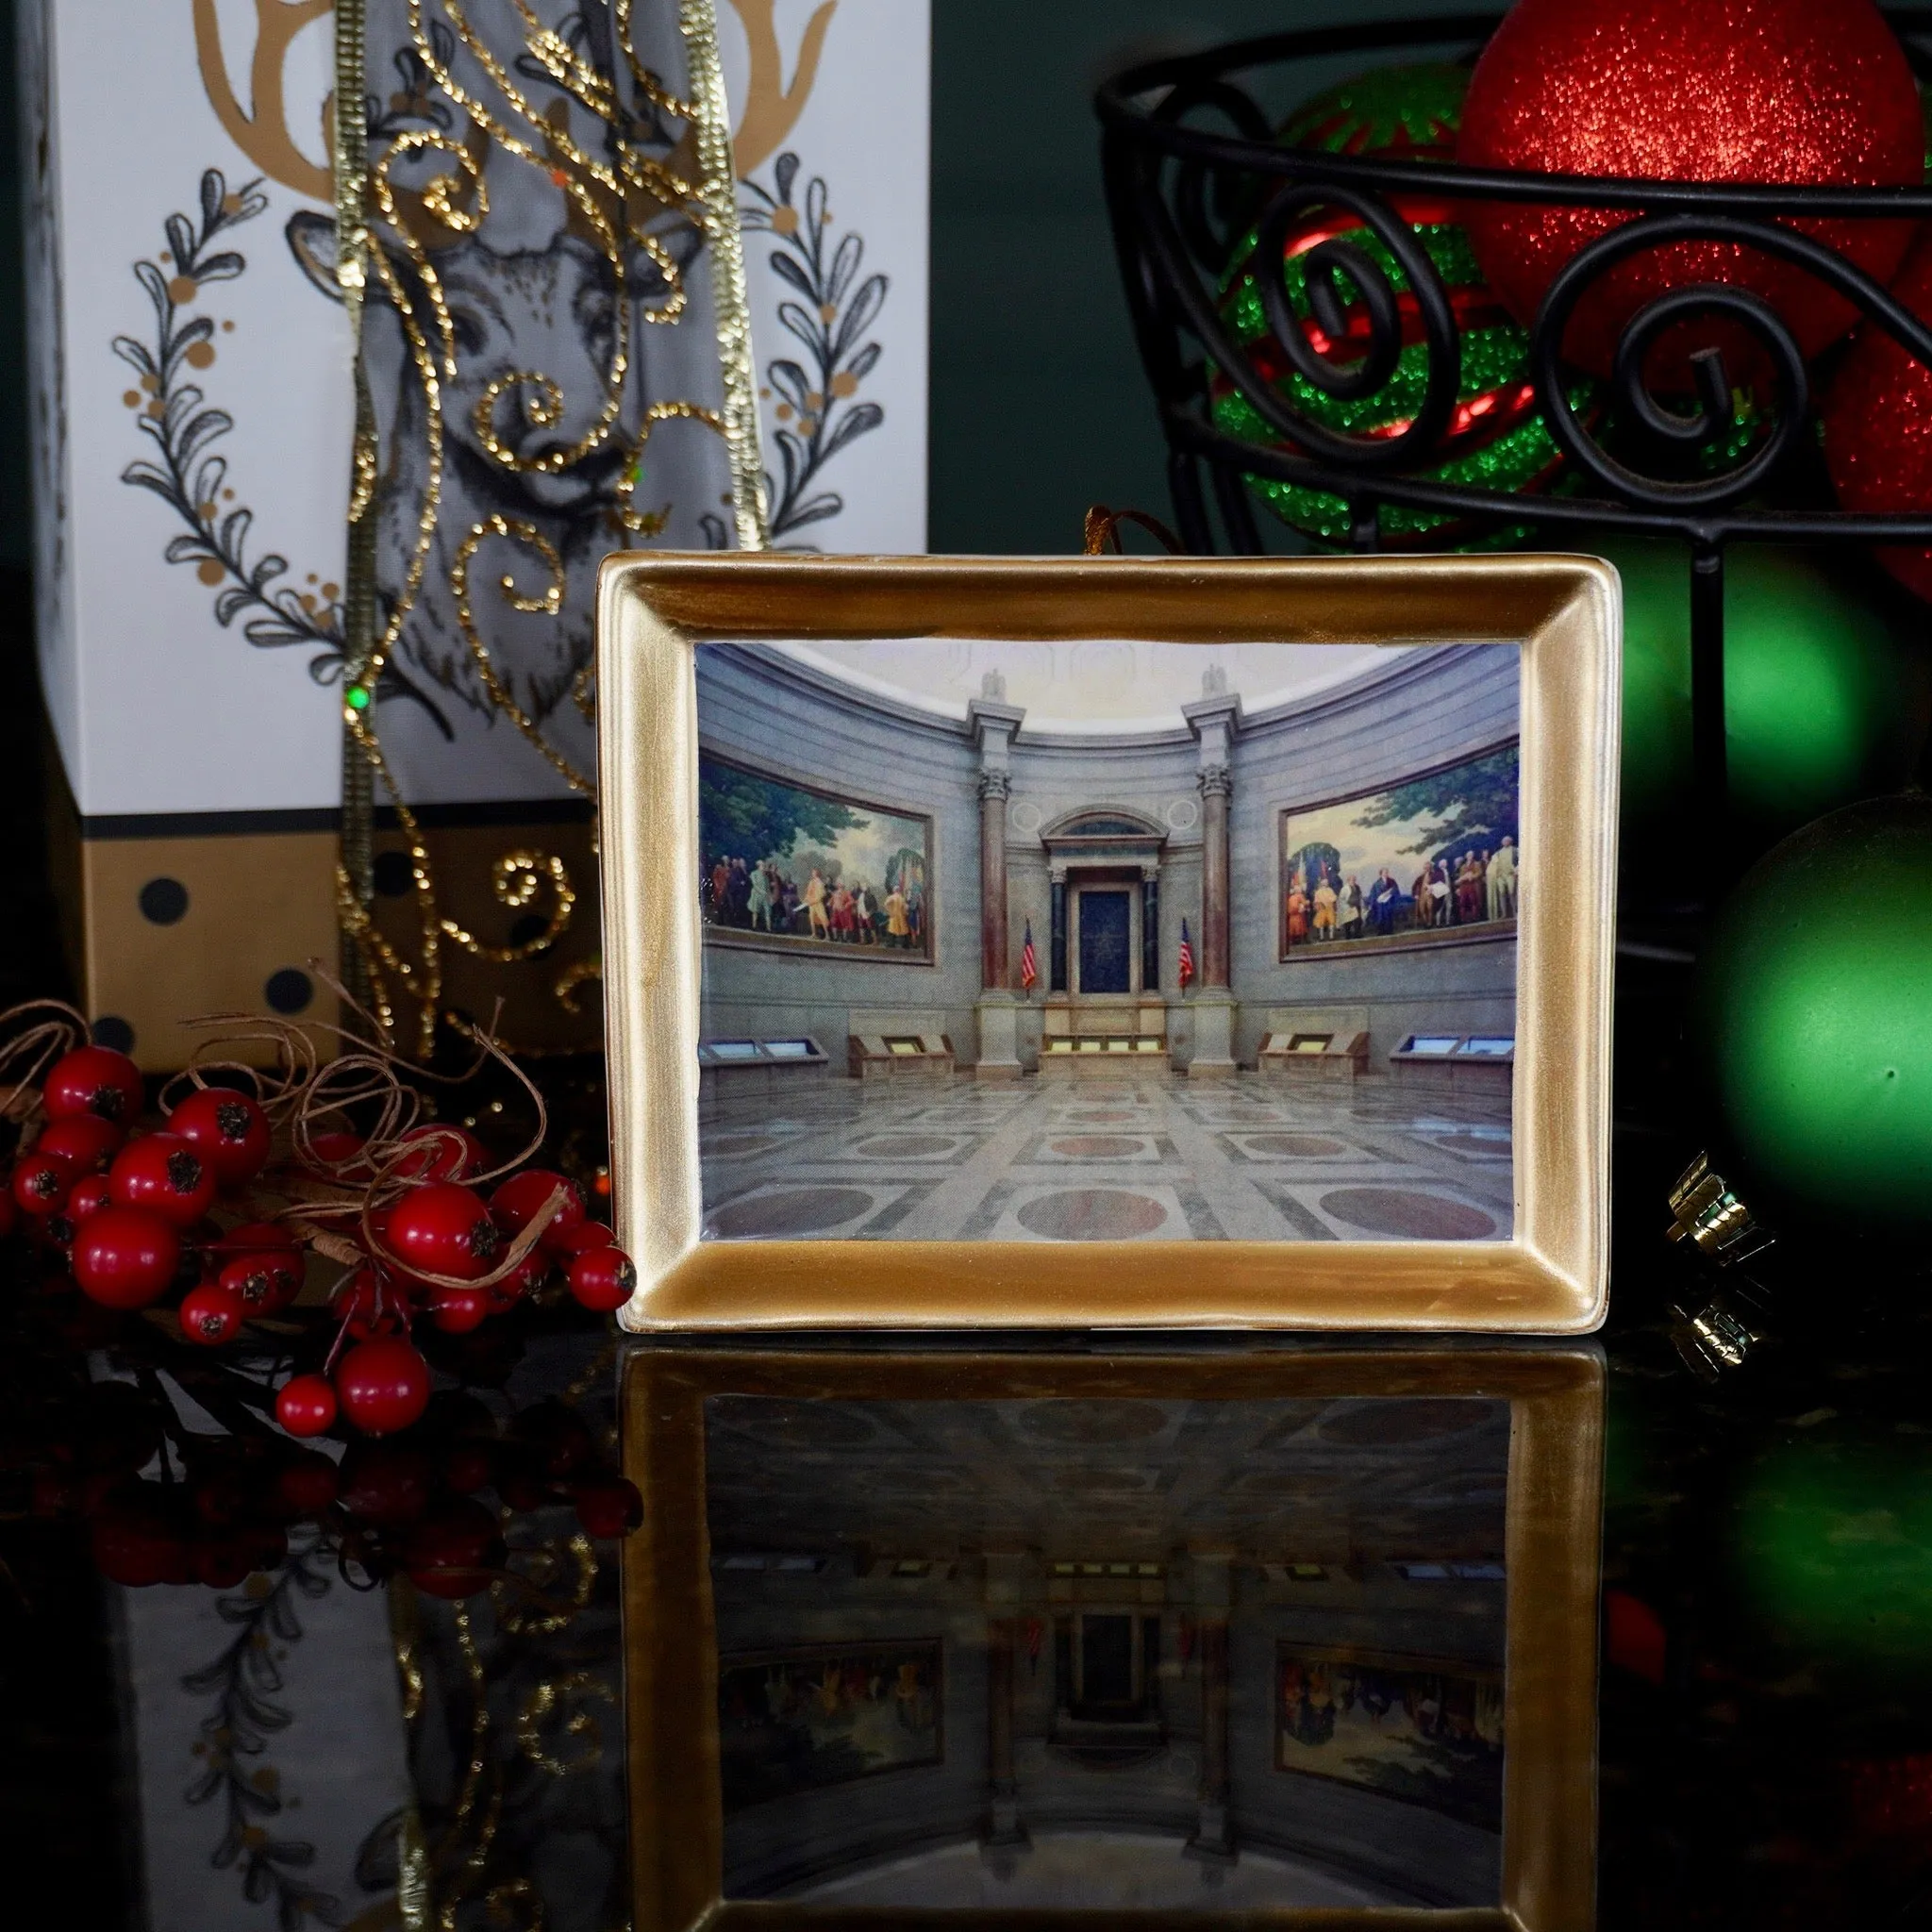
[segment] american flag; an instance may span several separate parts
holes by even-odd
[[[1193,979],[1195,973],[1194,960],[1186,919],[1182,921],[1178,960],[1178,983],[1183,992]]]
[[[1030,920],[1026,924],[1020,970],[1023,989],[1029,993],[1038,979],[1037,958],[1030,930]]]

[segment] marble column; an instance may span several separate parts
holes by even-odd
[[[1018,1056],[1020,1002],[1013,991],[1009,946],[1006,849],[1008,803],[1011,791],[1010,756],[1012,741],[1024,717],[1024,709],[1004,704],[1004,686],[995,674],[988,674],[982,696],[969,704],[968,723],[980,757],[977,788],[980,816],[980,919],[982,991],[975,1005],[979,1037],[975,1076],[993,1079],[1018,1078],[1022,1071]]]
[[[982,989],[988,991],[1009,990],[1006,849],[1007,809],[1011,788],[1009,774],[1001,769],[981,772],[978,781],[980,814]]]
[[[989,1553],[986,1558],[988,1790],[988,1825],[983,1842],[990,1847],[1024,1846],[1029,1841],[1020,1813],[1015,1759],[1015,1671],[1020,1622],[1014,1612],[1023,1591],[1029,1561],[1023,1553]]]
[[[1143,994],[1158,992],[1160,983],[1160,932],[1158,870],[1157,866],[1142,867],[1142,885],[1141,905],[1142,937],[1141,989]]]
[[[1238,1071],[1233,1055],[1237,1010],[1231,981],[1231,924],[1230,818],[1233,785],[1230,752],[1241,724],[1239,695],[1225,691],[1225,681],[1212,667],[1204,677],[1204,698],[1182,708],[1199,747],[1196,780],[1202,799],[1202,899],[1199,940],[1200,988],[1191,1002],[1193,1046],[1189,1077],[1226,1077]]]
[[[1051,917],[1048,987],[1050,992],[1062,993],[1069,990],[1068,962],[1067,888],[1066,867],[1057,863],[1050,867]]]
[[[1232,782],[1228,766],[1223,762],[1202,766],[1197,780],[1203,802],[1203,898],[1200,968],[1203,992],[1229,989],[1229,814]]]
[[[1231,1818],[1231,1779],[1229,1757],[1229,1650],[1232,1567],[1228,1555],[1195,1555],[1192,1559],[1201,1691],[1201,1763],[1196,1830],[1186,1848],[1191,1855],[1218,1861],[1232,1861],[1237,1855]]]

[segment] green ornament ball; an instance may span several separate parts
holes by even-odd
[[[1864,1442],[1839,1444],[1823,1441],[1796,1443],[1770,1453],[1748,1474],[1738,1500],[1734,1550],[1744,1598],[1772,1634],[1832,1664],[1907,1670],[1921,1678],[1932,1666],[1924,1638],[1932,1615],[1932,1462],[1925,1453]]]
[[[1563,459],[1536,406],[1526,335],[1489,289],[1448,198],[1407,192],[1391,198],[1445,288],[1459,332],[1461,364],[1454,416],[1438,462],[1419,474],[1424,480],[1513,495],[1547,488],[1561,473]],[[1257,231],[1251,229],[1235,250],[1222,284],[1220,318],[1261,375],[1298,416],[1332,432],[1364,439],[1397,434],[1414,418],[1426,396],[1429,354],[1414,292],[1391,249],[1346,210],[1315,208],[1287,235],[1278,267],[1291,312],[1318,354],[1341,366],[1368,346],[1367,310],[1351,304],[1349,337],[1332,341],[1322,332],[1309,299],[1305,258],[1323,240],[1340,238],[1363,251],[1394,291],[1403,324],[1403,346],[1389,379],[1372,395],[1340,399],[1307,379],[1282,356],[1270,332],[1261,297]],[[1346,155],[1441,161],[1452,159],[1469,74],[1463,67],[1431,63],[1375,69],[1318,95],[1299,108],[1276,133],[1281,144]],[[1341,496],[1253,474],[1248,486],[1284,522],[1324,545],[1345,546],[1352,541],[1352,511]],[[1524,529],[1457,524],[1441,512],[1386,504],[1379,509],[1382,539],[1396,547],[1491,547],[1522,540]],[[1214,425],[1226,435],[1269,448],[1289,447],[1223,371],[1209,370],[1209,406]],[[1579,413],[1593,408],[1594,387],[1578,376],[1569,398]]]
[[[1725,707],[1727,766],[1731,809],[1745,829],[1775,836],[1850,801],[1897,788],[1912,771],[1927,706],[1927,677],[1898,600],[1887,585],[1800,551],[1739,545],[1725,557]],[[1692,795],[1690,556],[1682,543],[1609,534],[1579,544],[1606,557],[1619,570],[1624,589],[1623,817],[1634,828],[1679,827]]]
[[[1730,1144],[1743,1159],[1739,1187],[1759,1215],[1775,1225],[1781,1214],[1825,1217],[1841,1229],[1899,1228],[1932,1221],[1932,799],[1916,791],[1852,806],[1808,825],[1773,849],[1751,870],[1720,910],[1699,965],[1694,1038],[1703,1041],[1711,1087]],[[1687,834],[1682,850],[1693,861],[1697,840]]]

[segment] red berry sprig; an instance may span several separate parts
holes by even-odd
[[[282,1067],[274,1074],[207,1058],[164,1091],[159,1131],[142,1125],[145,1084],[130,1058],[84,1041],[84,1022],[69,1008],[39,1008],[35,1025],[0,1049],[0,1073],[34,1063],[8,1093],[0,1082],[0,1109],[25,1124],[21,1150],[0,1191],[0,1237],[17,1228],[66,1265],[89,1300],[118,1312],[174,1307],[173,1328],[195,1347],[221,1348],[288,1314],[317,1258],[342,1269],[329,1303],[338,1326],[323,1367],[290,1377],[276,1413],[290,1435],[314,1435],[341,1425],[375,1437],[409,1427],[430,1396],[431,1369],[412,1337],[424,1321],[441,1334],[465,1335],[555,1284],[589,1310],[608,1315],[635,1292],[635,1272],[608,1228],[588,1219],[583,1192],[562,1174],[524,1164],[542,1138],[542,1098],[525,1079],[540,1116],[538,1137],[523,1158],[492,1169],[483,1144],[467,1129],[420,1118],[421,1100],[391,1056],[360,1045],[322,1066],[301,1030],[270,1021],[251,1023],[249,1038],[283,1037]]]

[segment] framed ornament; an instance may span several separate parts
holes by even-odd
[[[640,1286],[623,1318],[631,1327],[1124,1324],[1586,1331],[1603,1319],[1607,1250],[1607,1116],[1620,629],[1615,573],[1589,559],[997,559],[633,555],[605,566],[598,625],[606,958],[616,1209]]]
[[[646,1347],[627,1362],[622,1400],[627,1474],[644,1495],[643,1525],[623,1544],[633,1924],[642,1932],[737,1924],[865,1926],[916,1913],[924,1925],[1237,1924],[1514,1924],[1537,1932],[1589,1923],[1595,1891],[1594,1745],[1604,1382],[1594,1348],[1272,1351],[1205,1357]]]

